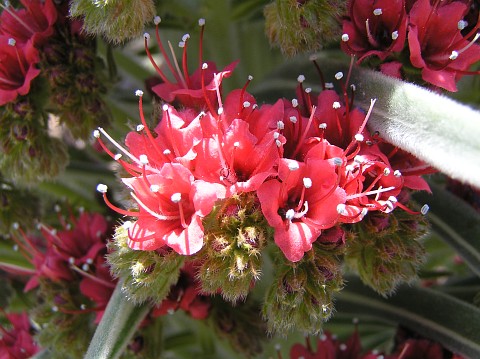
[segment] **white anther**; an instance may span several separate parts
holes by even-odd
[[[11,46],[15,46],[16,44],[16,40],[12,38],[9,38],[8,41],[8,45]]]
[[[58,310],[59,310],[57,306],[52,306],[51,309],[53,312],[58,312]]]
[[[327,124],[326,123],[322,123],[318,125],[319,129],[325,130],[327,128]]]
[[[208,64],[207,63],[203,63],[202,66],[202,68],[203,70],[208,69]]]
[[[200,18],[198,21],[198,25],[200,26],[204,26],[206,22],[207,21],[203,18]]]
[[[347,349],[347,345],[345,343],[341,343],[339,346],[339,348],[341,351],[345,351]]]
[[[84,310],[88,307],[84,304],[81,304],[80,307],[81,310]]]
[[[345,33],[344,35],[343,33],[341,38],[343,42],[345,42],[349,41],[349,35]]]
[[[362,164],[364,161],[363,157],[357,155],[357,156],[354,157],[354,162],[359,163],[357,164]]]
[[[459,53],[458,52],[454,50],[455,51],[452,51],[450,56],[449,57],[450,60],[454,60],[458,58]]]
[[[464,20],[460,20],[457,25],[458,29],[461,30],[465,29],[468,25],[468,22]]]
[[[258,104],[254,104],[252,107],[252,109],[254,109],[258,108]]]
[[[143,154],[142,153],[139,157],[139,160],[142,165],[147,165],[149,162],[147,155]]]
[[[276,140],[275,143],[277,147],[281,147],[282,144],[280,140]]]
[[[145,39],[149,40],[150,38],[150,34],[148,33],[144,33],[143,37],[144,35],[144,39]]]
[[[144,93],[143,92],[142,90],[136,90],[135,92],[135,96],[142,97]]]
[[[69,263],[69,264],[73,265],[75,262],[75,258],[73,257],[69,257],[68,261]]]
[[[321,341],[326,341],[327,340],[327,336],[325,334],[321,334],[319,338],[320,338]]]
[[[107,193],[108,189],[108,186],[104,184],[98,184],[96,188],[97,191],[101,193]]]
[[[300,166],[299,165],[297,161],[293,161],[288,163],[288,167],[290,171],[294,171],[298,170]]]
[[[325,88],[328,89],[332,89],[334,88],[334,84],[329,82],[330,83],[325,83]]]
[[[86,261],[86,263],[90,265],[93,264],[93,259],[92,258],[88,258]]]
[[[384,176],[386,176],[390,175],[391,171],[388,167],[385,167],[383,172]]]
[[[392,40],[396,40],[399,36],[399,35],[398,31],[393,31],[391,35]]]
[[[140,124],[136,126],[136,131],[139,132],[143,130],[145,128],[143,124]]]
[[[166,148],[163,152],[164,155],[167,156],[171,154],[171,150],[167,149]]]
[[[397,203],[398,201],[396,197],[394,196],[389,196],[388,201],[392,202],[393,203]]]
[[[19,228],[20,227],[18,222],[14,222],[13,224],[12,222],[12,227],[14,230],[18,230]]]
[[[14,244],[12,248],[16,253],[19,249],[19,246],[16,244],[15,245]]]
[[[190,35],[187,33],[186,35],[185,33],[182,37],[182,41],[185,42],[189,39],[190,39]]]
[[[247,79],[249,80],[247,81],[252,81],[253,80],[253,76],[252,75],[248,75]]]
[[[169,107],[167,104],[165,104],[162,106],[162,110],[166,112],[168,111]]]
[[[250,107],[251,105],[252,104],[248,101],[244,101],[243,103],[243,107],[246,108]]]
[[[400,177],[402,175],[400,171],[399,170],[395,170],[393,174],[394,174],[395,177]]]
[[[100,131],[98,130],[94,130],[93,133],[93,137],[98,138],[100,138]]]
[[[351,84],[350,87],[353,92],[357,91],[356,90],[356,85],[355,84]]]
[[[286,212],[285,217],[286,219],[290,221],[292,221],[294,219],[295,215],[295,211],[292,209],[290,209]]]
[[[335,79],[338,80],[342,79],[343,77],[343,72],[337,72],[335,75]]]
[[[179,203],[181,200],[181,193],[176,192],[178,193],[173,193],[171,196],[171,201],[174,203]]]
[[[305,81],[305,77],[304,75],[300,75],[297,77],[297,81],[300,83],[303,83]]]
[[[361,134],[357,133],[354,137],[356,141],[361,142],[365,141],[364,140],[364,136]]]
[[[430,208],[429,207],[427,204],[424,204],[421,209],[421,211],[420,211],[422,215],[426,215],[428,212]]]
[[[240,142],[236,141],[237,142],[234,142],[233,146],[235,147],[233,148],[238,148],[240,146]]]
[[[277,124],[277,128],[278,130],[282,130],[286,127],[285,126],[283,121],[278,121]]]
[[[280,351],[281,349],[281,345],[277,343],[274,347],[276,351]]]
[[[335,109],[339,109],[341,106],[341,104],[339,102],[335,101],[332,106],[334,110]]]
[[[395,208],[393,203],[392,202],[387,200],[385,203],[385,204],[387,208],[387,209],[383,212],[388,213],[394,210],[394,208]]]
[[[280,133],[276,132],[275,131],[273,136],[276,141],[279,137],[280,135]]]
[[[161,20],[161,17],[159,16],[155,16],[154,19],[154,24],[156,25],[160,24]]]
[[[65,226],[67,230],[71,230],[72,226],[69,222],[68,224],[65,225],[67,226]]]
[[[303,184],[306,189],[307,187],[307,189],[312,187],[312,180],[310,178],[306,177],[304,178],[303,179]]]
[[[178,44],[179,49],[180,48],[184,48],[185,46],[185,42],[184,41],[180,41]]]
[[[294,108],[298,106],[298,100],[296,99],[292,99],[291,104],[292,102],[292,105]]]
[[[61,209],[60,205],[56,204],[55,206],[54,204],[54,210],[57,214],[58,213],[62,210]]]
[[[346,209],[346,205],[342,203],[340,203],[339,205],[338,203],[336,210],[337,208],[337,213],[341,215],[345,215],[344,216],[348,215],[348,213]]]
[[[305,93],[309,94],[310,92],[311,94],[312,89],[309,87],[308,86],[305,90]]]
[[[150,186],[150,191],[156,193],[160,190],[160,186],[155,184],[154,184]]]
[[[82,270],[86,272],[89,270],[89,265],[86,263],[82,265]]]
[[[126,230],[130,229],[133,225],[133,222],[129,221],[125,221],[122,225],[122,228]]]
[[[378,9],[374,9],[373,14],[376,16],[378,16],[382,14],[383,13],[381,8],[376,8]]]
[[[343,160],[342,159],[338,157],[334,157],[333,160],[334,165],[337,166],[341,166],[343,164]]]
[[[222,115],[224,111],[223,107],[219,107],[217,111],[218,116],[219,115]]]
[[[291,116],[289,119],[291,122],[295,124],[296,122],[297,124],[297,117],[295,116]]]

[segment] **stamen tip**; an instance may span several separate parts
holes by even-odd
[[[136,90],[135,92],[135,96],[140,97],[142,97],[144,93],[143,92],[142,90]]]
[[[199,26],[204,26],[206,22],[204,18],[200,18],[198,21]]]
[[[427,204],[424,204],[421,209],[421,211],[420,211],[422,215],[426,215],[428,212],[430,208]]]
[[[161,21],[161,17],[159,16],[155,16],[154,19],[154,23],[155,25],[159,25]]]
[[[107,193],[108,190],[108,186],[104,184],[98,184],[96,190],[101,193]]]
[[[100,139],[100,131],[98,130],[94,130],[93,133],[93,137],[98,139],[99,137]]]
[[[335,75],[335,79],[338,80],[342,79],[343,77],[343,72],[337,72]]]
[[[301,76],[300,74],[297,78],[297,80],[299,83],[303,83],[305,80],[305,76],[301,74]]]
[[[145,38],[143,39],[149,40],[150,38],[150,34],[148,33],[144,33],[143,37]]]
[[[343,42],[345,42],[349,41],[349,35],[345,33],[343,33],[341,38]]]

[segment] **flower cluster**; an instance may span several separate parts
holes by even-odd
[[[326,89],[316,96],[302,85],[305,77],[299,76],[298,100],[280,99],[273,104],[259,104],[247,90],[251,76],[244,87],[222,95],[222,81],[231,74],[235,63],[218,72],[213,64],[200,60],[200,68],[190,75],[187,65],[188,34],[183,36],[180,46],[183,50],[182,72],[178,63],[171,63],[161,43],[158,27],[160,19],[156,18],[156,39],[176,82],[171,82],[154,60],[148,48],[149,34],[145,35],[146,52],[163,82],[153,87],[152,91],[162,100],[161,114],[155,129],[149,128],[143,112],[143,91],[137,90],[141,123],[127,135],[124,146],[117,142],[101,127],[93,135],[105,151],[124,168],[122,181],[130,193],[129,210],[118,208],[107,197],[107,185],[99,184],[97,189],[110,207],[119,213],[135,219],[124,224],[121,230],[129,232],[126,241],[130,249],[137,251],[175,252],[180,255],[199,259],[199,272],[202,288],[213,295],[219,290],[226,299],[235,301],[247,295],[253,282],[259,278],[260,270],[258,259],[264,246],[272,239],[292,266],[299,264],[293,275],[302,270],[322,277],[321,281],[333,281],[332,290],[339,290],[338,260],[333,258],[325,264],[314,258],[328,247],[342,246],[345,242],[338,239],[344,231],[337,226],[360,222],[369,213],[381,212],[387,214],[399,207],[411,211],[397,198],[406,188],[428,190],[428,184],[418,176],[426,168],[409,155],[381,141],[379,137],[368,132],[366,125],[375,100],[366,114],[360,109],[352,108],[347,98],[343,101],[335,91]],[[118,152],[113,151],[101,138],[106,138]],[[344,86],[341,72],[334,76]],[[316,242],[321,246],[313,252],[312,245]],[[200,23],[203,35],[204,19]],[[329,251],[334,256],[341,252]],[[332,311],[325,309],[325,316]]]
[[[7,329],[0,325],[1,334],[0,343],[0,358],[10,359],[11,358],[19,358],[17,359],[29,358],[35,355],[40,349],[34,340],[32,333],[32,327],[28,315],[25,313],[10,313],[8,314],[4,313],[6,318],[10,323],[12,327]]]
[[[421,78],[427,83],[451,91],[457,91],[456,83],[468,70],[471,65],[480,60],[480,47],[476,42],[480,36],[477,32],[479,24],[474,14],[476,8],[472,1],[454,0],[448,1],[426,0],[389,0],[381,1],[351,0],[349,4],[349,14],[343,22],[342,48],[346,53],[358,56],[359,63],[371,56],[377,56],[381,61],[380,70],[386,74],[400,78],[404,75],[421,71]]]

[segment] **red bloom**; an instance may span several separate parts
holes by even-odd
[[[12,314],[6,314],[7,320],[14,326],[9,330],[8,330],[0,326],[2,333],[0,340],[0,359],[22,359],[30,358],[40,350],[31,333],[31,326],[27,313],[16,314],[10,313]]]
[[[313,242],[317,239],[323,229],[332,227],[338,219],[337,206],[345,201],[345,191],[337,186],[337,175],[333,161],[308,159],[306,163],[300,163],[294,160],[280,159],[278,179],[270,180],[262,184],[257,192],[263,213],[269,224],[275,229],[274,238],[276,243],[280,248],[288,260],[295,262],[300,260],[306,252],[310,250]]]
[[[170,247],[180,254],[189,255],[197,252],[203,247],[203,229],[202,218],[212,210],[214,202],[225,195],[225,189],[222,185],[210,183],[199,180],[195,181],[193,176],[188,169],[179,164],[173,163],[165,163],[158,173],[140,177],[124,178],[123,182],[134,191],[132,195],[138,204],[139,212],[128,212],[129,215],[137,216],[138,219],[129,230],[129,240],[128,244],[132,249],[153,250],[166,246]]]
[[[409,16],[410,20],[408,38],[410,53],[410,59],[413,66],[422,69],[422,78],[427,82],[450,91],[457,91],[456,83],[462,75],[466,73],[470,65],[480,60],[480,46],[474,43],[477,38],[471,39],[472,33],[464,37],[461,31],[463,27],[462,22],[469,9],[467,5],[461,1],[449,2],[443,2],[435,1],[433,6],[429,0],[417,0],[412,6]],[[476,31],[476,27],[472,30]]]
[[[406,37],[407,19],[405,8],[404,0],[350,0],[349,16],[343,23],[342,48],[346,53],[359,56],[359,62],[369,56],[376,55],[382,60],[394,52],[398,52],[402,51]]]
[[[30,90],[32,80],[39,75],[40,70],[34,67],[39,61],[38,51],[34,48],[32,42],[28,42],[22,46],[18,46],[13,38],[9,36],[0,36],[0,107],[15,100],[18,95],[26,95]]]
[[[54,30],[53,27],[57,18],[57,11],[52,0],[41,1],[39,0],[20,0],[25,9],[16,10],[11,7],[7,7],[2,13],[0,17],[0,34],[13,38],[20,43],[27,43],[30,39],[34,46],[42,45],[46,38],[52,35]]]

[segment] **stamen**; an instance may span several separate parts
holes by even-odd
[[[398,31],[393,31],[391,35],[392,40],[396,40],[399,36],[399,35]]]
[[[381,193],[390,191],[396,188],[395,186],[391,186],[391,187],[376,189],[378,190],[369,191],[362,193],[360,193],[346,196],[347,200],[349,200],[357,198],[374,194],[377,195]]]
[[[179,218],[178,216],[167,216],[157,213],[152,210],[141,201],[135,194],[136,193],[131,192],[130,194],[135,200],[139,205],[141,207],[148,213],[154,217],[160,220],[175,220]]]
[[[341,38],[343,42],[345,42],[349,41],[349,35],[345,33],[344,35],[343,33]]]
[[[383,13],[381,8],[376,8],[378,9],[374,9],[373,14],[376,16],[382,15],[382,13]]]
[[[180,79],[179,83],[180,85],[180,82],[183,87],[184,88],[189,88],[186,83],[185,79],[182,74],[172,45],[170,41],[168,41],[168,45],[171,52],[174,66],[175,66],[176,72],[178,75],[179,80]]]
[[[343,72],[337,72],[335,75],[335,79],[338,80],[342,79],[343,77]]]

